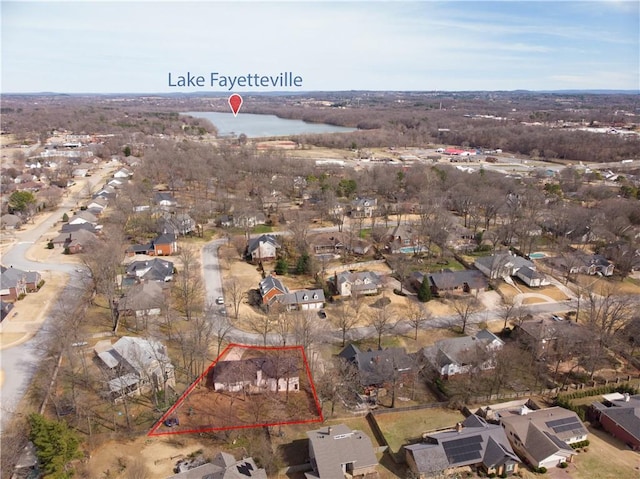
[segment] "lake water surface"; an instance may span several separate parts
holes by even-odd
[[[301,120],[283,119],[274,115],[252,114],[247,114],[240,112],[236,117],[232,113],[210,112],[185,112],[180,114],[207,119],[217,127],[219,136],[236,136],[243,133],[249,138],[297,135],[302,134],[325,133],[352,132],[358,129],[316,123],[308,123]]]

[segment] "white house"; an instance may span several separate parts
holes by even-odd
[[[358,295],[366,295],[377,294],[381,288],[381,282],[380,278],[376,273],[367,271],[363,272],[349,272],[347,271],[334,275],[334,281],[336,290],[341,296],[346,297],[352,296],[354,293]]]
[[[281,247],[280,245],[273,235],[264,234],[257,238],[254,238],[249,241],[247,248],[247,254],[251,257],[252,261],[257,261],[272,260],[276,258],[277,250]]]

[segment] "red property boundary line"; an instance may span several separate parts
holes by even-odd
[[[306,355],[303,346],[263,346],[245,345],[237,343],[230,343],[222,352],[210,365],[185,391],[169,410],[156,422],[147,435],[148,437],[217,431],[252,428],[302,424],[322,422],[324,421],[322,410],[310,370]],[[177,408],[183,403],[186,398],[203,379],[216,364],[234,347],[246,349],[263,350],[299,350],[301,354],[311,389],[313,398],[319,417],[314,419],[285,422],[254,424],[220,427],[205,427],[197,429],[181,430],[177,430],[162,432],[157,432],[157,429],[162,426],[165,420],[172,415]]]

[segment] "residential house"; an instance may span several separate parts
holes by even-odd
[[[359,198],[352,201],[351,206],[350,214],[352,218],[370,218],[377,214],[377,198]]]
[[[154,258],[150,260],[134,261],[128,264],[126,268],[126,272],[127,276],[136,278],[141,281],[152,281],[167,282],[173,280],[174,264],[171,262],[158,258]]]
[[[276,301],[284,306],[287,311],[298,310],[318,310],[324,308],[325,298],[323,289],[304,289],[302,290],[296,290],[277,297]]]
[[[345,297],[350,297],[353,295],[371,295],[379,293],[382,288],[382,283],[381,279],[376,273],[368,271],[356,272],[350,272],[346,271],[334,275],[333,281],[333,285],[338,295]]]
[[[178,252],[177,237],[173,234],[161,234],[149,243],[144,245],[133,245],[126,250],[130,254],[144,254],[154,256],[168,256]]]
[[[267,479],[266,469],[258,468],[252,457],[237,460],[230,454],[223,452],[218,452],[214,458],[209,462],[190,469],[180,471],[176,474],[168,477],[168,479],[263,479]]]
[[[103,211],[108,205],[108,199],[103,197],[97,197],[87,204],[87,208],[90,210],[98,210]]]
[[[281,304],[287,311],[296,310],[311,310],[320,309],[324,306],[325,298],[323,289],[303,290],[290,291],[276,276],[270,275],[259,282],[259,291],[261,298],[262,305],[267,308],[274,306],[276,304]]]
[[[488,475],[510,476],[518,472],[520,460],[513,450],[502,427],[496,424],[491,424],[475,414],[471,414],[462,422],[457,424],[455,429],[426,435],[420,443],[404,446],[406,461],[411,471],[420,479],[426,479],[432,477],[438,477],[465,466],[481,471]]]
[[[51,241],[54,246],[58,246],[66,249],[69,254],[77,254],[86,250],[93,243],[98,239],[95,234],[85,229],[78,229],[77,231],[62,233],[52,240]]]
[[[0,299],[6,302],[15,302],[20,296],[29,292],[37,292],[41,278],[40,272],[32,271],[24,271],[17,268],[0,266]]]
[[[273,235],[265,234],[258,237],[250,239],[247,248],[247,257],[250,257],[253,262],[269,261],[275,259],[277,254],[277,251],[281,246]]]
[[[89,223],[83,223],[71,225],[65,222],[61,227],[60,232],[63,233],[71,233],[83,230],[87,231],[97,236],[101,231],[93,225]]]
[[[115,178],[111,178],[113,179],[108,180],[106,184],[116,189],[119,189],[126,184],[126,181],[121,179]]]
[[[536,358],[545,358],[554,354],[558,348],[566,350],[569,343],[575,346],[588,343],[593,340],[593,333],[589,329],[578,323],[566,320],[558,320],[550,318],[544,318],[540,320],[532,320],[524,321],[516,326],[514,330],[514,334],[523,345],[532,351]]]
[[[172,234],[176,236],[180,235],[185,236],[196,229],[196,223],[191,216],[185,213],[177,213],[175,214],[166,214],[158,220],[157,232],[161,234]]]
[[[479,271],[473,270],[466,270],[458,271],[444,270],[439,273],[428,274],[426,279],[429,283],[432,294],[438,296],[445,294],[477,294],[483,291],[488,287],[488,283],[484,276]],[[412,282],[417,291],[426,277],[423,273],[417,272],[412,275]]]
[[[90,212],[86,211],[79,211],[73,216],[69,219],[68,224],[72,225],[79,224],[88,223],[95,226],[98,222],[98,218]]]
[[[309,455],[311,463],[312,471],[305,473],[306,479],[327,479],[362,478],[369,475],[377,475],[376,468],[378,464],[373,445],[370,438],[360,430],[352,430],[344,424],[334,425],[306,432],[309,439]]]
[[[565,462],[571,462],[576,452],[572,449],[571,444],[587,440],[588,433],[581,420],[575,412],[560,407],[532,410],[523,405],[518,414],[501,416],[500,422],[515,452],[527,463],[535,467],[556,467]]]
[[[310,246],[315,255],[332,255],[339,254],[345,247],[342,236],[343,235],[331,232],[333,233],[322,233],[315,235],[310,238]]]
[[[262,225],[266,224],[267,218],[265,214],[261,212],[255,212],[253,213],[248,213],[236,214],[232,216],[232,223],[234,227],[238,228],[249,229],[254,227],[258,225]]]
[[[482,257],[475,259],[474,266],[490,279],[495,279],[507,276],[514,276],[522,268],[527,268],[535,270],[535,266],[532,261],[526,259],[520,256],[514,255],[510,253],[500,253],[498,254]]]
[[[232,361],[219,361],[207,373],[207,386],[217,391],[223,391],[236,392],[246,390],[252,393],[267,391],[274,392],[299,391],[300,387],[299,375],[297,358],[290,356],[283,357],[262,357]]]
[[[417,253],[427,249],[421,243],[421,238],[416,227],[408,224],[400,224],[389,229],[387,241],[385,246],[385,250],[391,253]]]
[[[170,193],[164,192],[156,192],[154,196],[154,201],[156,205],[164,207],[173,207],[177,206],[177,202],[174,197]]]
[[[99,341],[94,350],[101,362],[102,367],[107,371],[111,378],[107,383],[110,396],[114,401],[119,402],[125,396],[140,395],[148,391],[163,391],[167,387],[175,388],[175,377],[174,368],[169,357],[165,346],[159,341],[123,336],[111,346],[110,341]]]
[[[591,416],[598,421],[602,428],[613,436],[622,441],[634,451],[640,451],[640,395],[636,395],[632,396],[627,393],[623,394],[619,393],[613,393],[604,396],[604,401],[591,403]]]
[[[19,216],[12,214],[5,214],[0,217],[0,228],[4,230],[18,229],[22,226],[23,222]]]
[[[132,315],[138,317],[159,316],[163,310],[166,304],[167,293],[163,283],[155,281],[148,281],[131,286],[118,301],[118,312],[122,315]]]
[[[354,344],[349,344],[337,355],[352,364],[358,369],[360,385],[365,389],[365,393],[370,393],[369,388],[375,388],[380,387],[395,380],[401,380],[407,377],[415,368],[415,362],[413,356],[409,355],[403,347],[396,347],[383,349],[362,351]]]
[[[288,288],[276,277],[272,275],[269,275],[259,282],[259,290],[263,305],[267,306],[273,304],[276,298],[277,297],[289,293]]]
[[[95,198],[102,197],[108,199],[114,198],[116,195],[116,189],[109,185],[106,185],[91,196],[95,199]]]
[[[528,287],[532,288],[545,286],[550,284],[550,282],[546,276],[529,267],[522,267],[517,270],[516,275],[519,279],[523,281]]]
[[[480,330],[474,337],[469,336],[439,340],[432,346],[423,348],[423,355],[425,359],[441,377],[445,378],[458,374],[465,374],[470,372],[490,370],[495,368],[495,353],[502,348],[504,344],[502,340],[488,330]]]
[[[113,178],[120,179],[129,179],[133,174],[131,171],[125,168],[121,168],[113,174]]]
[[[595,275],[597,274],[605,276],[612,276],[614,272],[614,264],[601,255],[596,254],[592,255],[584,255],[578,254],[576,259],[578,263],[577,265],[572,267],[571,274],[580,273],[590,275]]]

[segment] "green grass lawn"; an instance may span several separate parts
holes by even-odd
[[[434,430],[449,427],[454,427],[457,422],[464,420],[464,416],[458,411],[446,409],[434,408],[436,409],[430,409],[407,411],[376,415],[376,420],[385,437],[392,451],[396,453],[400,450],[401,446],[413,441],[421,437],[423,433]]]

